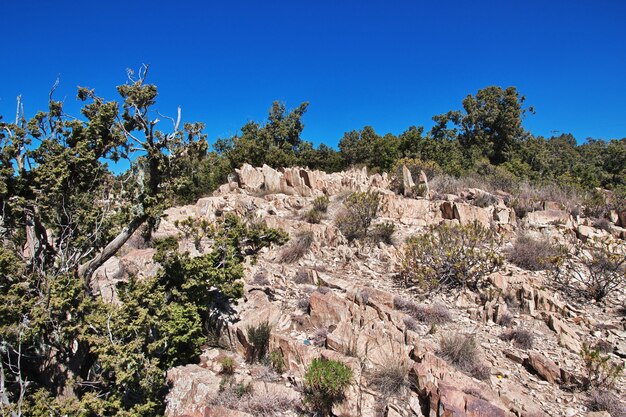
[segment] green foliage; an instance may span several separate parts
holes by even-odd
[[[285,370],[285,363],[283,357],[283,356],[280,351],[279,351],[273,350],[275,351],[270,352],[268,359],[271,366],[278,374],[282,374]]]
[[[498,239],[496,234],[476,223],[463,226],[451,226],[444,224],[432,227],[428,233],[411,237],[407,240],[400,271],[400,275],[405,285],[412,286],[416,285],[425,290],[430,290],[440,287],[452,287],[463,286],[475,290],[480,286],[482,278],[495,270],[501,265],[502,261],[496,250]]]
[[[624,372],[624,363],[613,363],[608,355],[602,355],[599,349],[593,349],[584,343],[580,354],[583,360],[585,367],[585,380],[583,388],[588,389],[592,388],[599,389],[610,389],[614,387],[616,381],[621,378]]]
[[[375,192],[354,192],[344,201],[345,210],[338,215],[335,221],[337,226],[344,236],[349,240],[360,239],[366,237],[368,229],[378,210],[380,199],[380,195]]]
[[[219,364],[221,365],[221,370],[220,372],[224,375],[233,375],[235,370],[236,364],[233,358],[231,357],[225,356],[219,360]]]
[[[375,225],[369,233],[369,238],[375,243],[382,242],[389,245],[393,243],[392,237],[395,230],[395,225],[391,222],[384,222]]]
[[[303,216],[303,220],[311,224],[319,224],[323,218],[325,214],[321,211],[315,208],[311,208],[310,210],[306,211],[304,215]]]
[[[342,363],[334,360],[329,360],[322,358],[315,358],[308,368],[304,376],[305,388],[305,401],[316,411],[320,413],[324,416],[331,415],[332,406],[344,399],[344,392],[351,382],[353,375],[352,371],[349,367]]]
[[[247,353],[248,362],[253,363],[256,361],[261,361],[266,357],[269,345],[269,340],[271,333],[271,325],[266,321],[254,326],[247,327],[247,334],[249,345]]]
[[[316,198],[315,198],[313,202],[313,209],[323,213],[326,213],[330,202],[329,198],[326,196],[321,196]]]

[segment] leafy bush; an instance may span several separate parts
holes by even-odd
[[[583,344],[583,347],[580,353],[585,366],[585,380],[583,388],[588,389],[592,388],[603,389],[609,389],[613,388],[616,381],[624,374],[624,363],[614,363],[610,360],[610,356],[605,356],[601,354],[600,350],[591,348],[587,344]]]
[[[271,331],[271,325],[266,321],[254,326],[247,327],[247,332],[248,340],[250,345],[247,354],[248,361],[253,364],[256,360],[260,361],[264,359],[267,353]]]
[[[376,216],[380,200],[380,195],[375,192],[355,192],[349,196],[344,203],[346,209],[339,214],[335,221],[337,226],[344,236],[349,240],[359,239],[366,237],[368,229],[372,221]]]
[[[391,222],[383,222],[375,225],[372,229],[369,234],[369,238],[375,243],[382,242],[386,244],[392,244],[392,236],[395,230],[395,225]]]
[[[332,406],[345,398],[344,392],[351,382],[353,375],[352,370],[347,366],[341,362],[322,358],[315,358],[308,368],[304,376],[305,392],[305,402],[318,412],[323,416],[329,416],[332,412]]]
[[[517,329],[512,329],[505,332],[500,335],[500,339],[507,341],[512,341],[519,347],[524,349],[528,349],[532,348],[534,340],[534,336],[532,332],[522,328],[515,328]]]
[[[441,337],[439,353],[444,359],[448,361],[461,370],[479,379],[484,380],[488,378],[490,372],[489,368],[480,361],[476,342],[473,335],[455,333]]]
[[[378,391],[385,396],[400,395],[408,383],[408,369],[407,365],[396,359],[388,359],[385,363],[377,367],[370,372],[368,376],[368,379],[371,385]]]
[[[498,240],[495,233],[482,227],[477,222],[463,226],[451,226],[443,224],[431,228],[429,233],[412,237],[407,240],[400,271],[400,277],[406,286],[417,286],[423,289],[429,290],[441,287],[452,287],[465,286],[475,291],[480,286],[482,278],[497,269],[501,265],[502,260],[497,251]]]
[[[309,250],[314,240],[313,232],[308,231],[299,233],[290,244],[287,245],[282,249],[279,257],[281,262],[291,263],[295,262],[304,256]]]
[[[537,240],[526,234],[522,234],[515,241],[511,249],[506,252],[507,259],[512,263],[526,270],[535,271],[550,269],[555,267],[555,263],[558,258],[564,254],[565,249],[561,246],[556,245],[551,243],[547,240]]]
[[[313,210],[315,210],[321,213],[326,213],[330,202],[329,198],[326,196],[322,196],[315,198],[313,202]]]

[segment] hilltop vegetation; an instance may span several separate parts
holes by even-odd
[[[593,216],[601,219],[611,208],[622,207],[626,188],[626,139],[606,141],[590,140],[579,146],[571,135],[548,138],[534,137],[522,127],[524,116],[533,110],[524,106],[525,100],[515,88],[488,87],[464,99],[461,110],[434,116],[435,126],[427,133],[423,127],[410,127],[400,135],[378,135],[371,126],[344,134],[337,150],[323,144],[316,148],[301,137],[307,102],[289,112],[281,103],[273,103],[266,123],[248,122],[237,136],[218,140],[211,151],[202,123],[183,123],[181,117],[154,119],[158,88],[146,82],[146,66],[117,89],[121,100],[106,101],[90,89],[79,87],[77,98],[84,103],[80,118],[70,117],[51,93],[48,109],[27,120],[20,109],[14,121],[0,120],[0,375],[0,410],[3,415],[153,416],[163,413],[166,390],[165,370],[195,361],[215,326],[212,315],[215,308],[226,310],[243,295],[244,264],[252,262],[262,249],[287,242],[286,233],[269,227],[256,218],[220,213],[218,222],[192,221],[176,223],[177,230],[194,244],[182,247],[175,238],[154,239],[165,209],[209,195],[244,163],[280,167],[303,166],[333,173],[353,166],[367,166],[371,172],[396,172],[403,165],[437,179],[442,194],[460,178],[514,194],[520,214],[526,210],[522,192],[528,184],[540,187],[553,186],[568,197],[582,199]],[[116,287],[118,299],[104,303],[93,286],[93,274],[140,233],[143,244],[154,249],[160,272],[146,280],[132,278]],[[386,232],[370,227],[378,208],[379,195],[360,193],[347,198],[340,228],[349,240],[387,234],[378,240],[390,244],[394,226],[388,223]],[[115,176],[107,164],[139,154],[127,172]],[[319,223],[327,211],[328,199],[319,201],[315,216],[309,215],[310,223]],[[315,378],[309,377],[311,387],[325,386]],[[300,252],[310,250],[312,234],[306,242]],[[594,190],[598,187],[612,191],[605,193]]]

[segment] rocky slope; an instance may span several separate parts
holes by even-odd
[[[172,387],[168,397],[167,416],[199,416],[300,415],[303,375],[315,357],[337,359],[351,367],[354,377],[343,402],[332,409],[337,416],[578,416],[595,415],[587,409],[585,393],[574,388],[585,375],[580,354],[583,343],[609,343],[612,359],[622,361],[626,358],[626,322],[619,302],[625,294],[615,294],[603,303],[580,303],[552,290],[549,276],[541,272],[528,272],[509,264],[489,277],[490,287],[480,292],[463,291],[443,292],[421,295],[400,285],[395,272],[405,238],[442,222],[466,224],[476,221],[497,231],[504,239],[503,250],[520,232],[560,239],[573,233],[580,239],[612,240],[623,246],[626,234],[624,213],[614,213],[612,226],[606,230],[594,228],[588,219],[573,216],[555,203],[541,202],[543,207],[517,220],[514,210],[506,204],[506,194],[496,195],[485,208],[470,203],[485,192],[477,189],[465,190],[460,196],[429,193],[425,198],[409,198],[390,192],[390,180],[386,174],[369,176],[365,169],[333,174],[294,168],[278,171],[266,166],[257,169],[247,165],[237,171],[237,179],[195,205],[168,209],[157,231],[157,238],[180,234],[173,222],[190,217],[214,218],[228,212],[263,220],[270,226],[287,231],[292,238],[310,231],[314,241],[302,257],[291,263],[285,261],[285,247],[266,250],[254,264],[248,264],[244,298],[235,307],[235,312],[222,320],[222,330],[202,354],[200,363],[171,369],[167,374]],[[391,221],[396,226],[392,245],[348,242],[336,228],[333,219],[342,207],[342,201],[350,192],[371,190],[380,192],[383,198],[376,222]],[[96,283],[105,299],[115,302],[115,283],[132,275],[149,276],[159,268],[152,261],[153,249],[138,249],[129,244],[119,256],[110,260],[96,273]],[[487,373],[481,381],[463,372],[438,356],[441,339],[456,334],[473,334]],[[244,359],[250,347],[247,329],[267,321],[271,326],[269,352],[282,359],[282,366],[250,365]],[[396,366],[406,371],[406,380],[390,393],[374,381],[380,370]],[[315,196],[329,196],[328,212],[319,224],[308,224],[301,215],[309,209]],[[524,328],[535,338],[532,347],[522,348],[499,337],[510,328]],[[231,399],[222,374],[224,358],[232,358],[235,364],[230,386],[251,387],[251,391]],[[412,320],[407,313],[416,308],[422,311],[443,310],[451,320]],[[194,246],[181,239],[181,249],[194,252]],[[626,392],[624,379],[617,381],[617,392]],[[404,184],[412,185],[413,179],[405,171]]]

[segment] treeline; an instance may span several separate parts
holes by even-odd
[[[570,133],[550,137],[534,136],[522,127],[523,118],[534,109],[524,107],[525,98],[513,87],[504,88],[492,86],[481,90],[475,95],[469,95],[462,101],[462,110],[456,110],[432,117],[435,124],[429,131],[421,126],[411,126],[399,135],[377,133],[371,125],[345,133],[339,142],[338,151],[322,143],[316,149],[312,143],[302,139],[303,118],[309,103],[304,103],[287,113],[284,104],[274,102],[265,123],[250,122],[243,126],[240,134],[227,139],[218,139],[213,150],[193,162],[186,177],[182,178],[178,195],[181,201],[191,201],[211,191],[223,181],[228,173],[246,163],[256,166],[266,164],[276,168],[296,165],[331,172],[339,171],[355,166],[367,166],[371,172],[390,172],[399,161],[406,159],[421,161],[435,174],[445,174],[457,177],[469,175],[497,177],[505,183],[527,182],[541,185],[552,184],[580,190],[591,190],[598,187],[618,191],[626,189],[626,138],[609,140],[589,139],[581,145]]]

